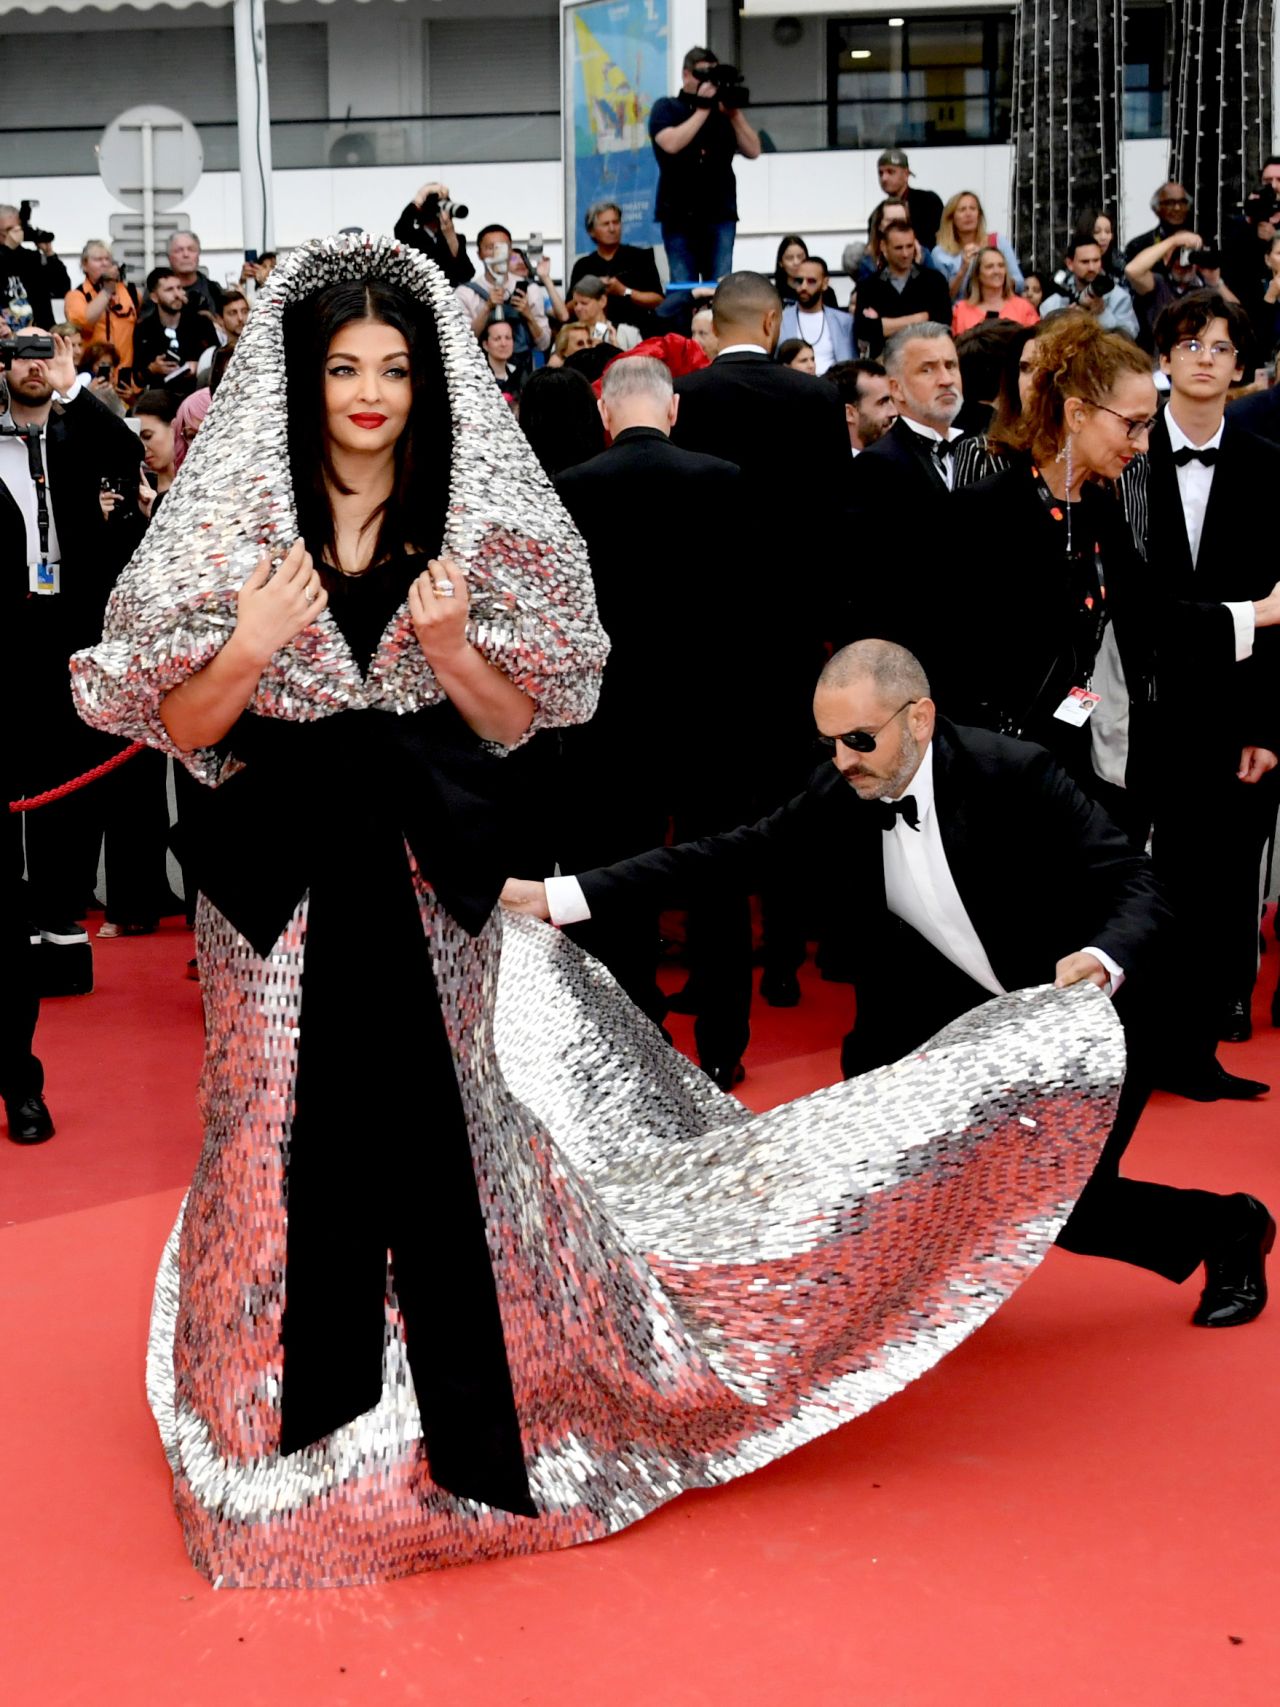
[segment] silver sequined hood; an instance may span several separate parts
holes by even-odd
[[[109,601],[102,642],[72,659],[73,692],[82,718],[97,727],[169,750],[206,782],[218,777],[215,754],[175,752],[158,715],[167,691],[211,660],[235,627],[237,591],[263,552],[281,557],[298,534],[288,455],[283,322],[285,307],[337,282],[376,277],[410,292],[435,315],[453,425],[450,490],[443,549],[467,572],[471,593],[471,638],[484,655],[537,700],[534,728],[585,721],[593,714],[609,642],[600,626],[586,548],[505,403],[449,284],[434,263],[391,239],[362,235],[312,240],[290,254],[260,291],[232,361],[178,478]],[[304,721],[363,706],[410,713],[443,697],[402,609],[384,634],[365,681],[328,611],[273,657],[249,708],[257,714]]]

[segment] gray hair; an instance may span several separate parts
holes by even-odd
[[[616,201],[609,199],[602,199],[590,204],[584,217],[584,224],[588,233],[592,233],[597,219],[604,211],[612,211],[618,214],[620,222],[623,216],[621,207]]]
[[[911,342],[918,340],[930,341],[943,339],[952,340],[953,336],[951,328],[934,321],[925,321],[905,328],[894,334],[886,341],[880,360],[888,373],[896,375],[900,373],[906,348]]]
[[[819,690],[838,690],[866,680],[873,682],[878,696],[886,703],[930,698],[930,684],[922,667],[913,654],[899,644],[881,639],[864,639],[848,645],[835,653],[822,670],[817,686]]]
[[[599,300],[604,298],[607,294],[606,287],[602,279],[596,275],[590,274],[583,274],[573,285],[570,292],[571,296],[576,294],[590,299]]]
[[[193,239],[198,248],[202,248],[201,242],[197,234],[189,228],[172,233],[167,243],[167,253],[171,252],[174,242],[181,238],[186,237]]]
[[[664,363],[654,357],[644,356],[629,356],[613,361],[604,373],[601,394],[604,402],[612,406],[643,396],[661,407],[666,407],[674,393],[671,373]]]
[[[100,249],[106,251],[107,255],[112,255],[112,247],[109,241],[101,239],[91,238],[85,242],[82,248],[80,259],[82,267],[87,260],[91,251]]]
[[[866,255],[868,247],[867,242],[855,240],[845,245],[842,252],[842,269],[851,278],[855,277],[858,269]]]

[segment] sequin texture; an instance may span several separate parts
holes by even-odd
[[[307,937],[305,898],[265,959],[203,898],[196,923],[208,1037],[200,1093],[205,1139],[194,1179],[160,1266],[148,1350],[148,1392],[174,1476],[175,1501],[193,1562],[213,1582],[228,1586],[323,1586],[381,1581],[442,1565],[568,1545],[613,1534],[685,1490],[735,1478],[854,1418],[925,1371],[989,1316],[1044,1254],[1088,1176],[1113,1117],[1125,1056],[1112,1006],[1092,987],[1021,992],[985,1004],[905,1061],[759,1116],[722,1094],[629,1003],[604,969],[547,926],[495,914],[476,938],[460,930],[415,871],[416,897],[454,1058],[486,1225],[535,1516],[522,1518],[447,1494],[430,1480],[401,1318],[388,1275],[381,1399],[372,1409],[301,1452],[279,1453],[288,1161]],[[513,425],[447,287],[426,261],[378,238],[309,243],[274,273],[182,473],[111,602],[103,642],[75,661],[75,692],[91,723],[170,749],[157,709],[166,690],[212,657],[234,625],[235,593],[267,538],[279,552],[295,525],[285,452],[280,319],[285,301],[339,278],[378,273],[409,285],[437,312],[456,429],[448,545],[472,579],[475,642],[537,698],[540,724],[588,718],[606,653],[581,543]],[[263,716],[309,719],[367,706],[411,711],[441,696],[401,613],[390,625],[364,683],[333,623],[322,619],[275,659],[252,705]],[[214,783],[221,761],[212,753],[179,756]]]

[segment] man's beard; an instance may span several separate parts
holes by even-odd
[[[861,797],[868,800],[878,800],[897,797],[902,791],[915,773],[920,761],[920,746],[909,728],[903,728],[899,761],[890,775],[883,779],[877,779],[874,791]],[[864,774],[863,778],[849,779],[851,787],[856,780],[869,780]]]
[[[38,407],[51,401],[54,395],[54,387],[46,381],[32,386],[32,382],[28,381],[21,385],[14,382],[10,375],[9,390],[11,400],[26,406]]]

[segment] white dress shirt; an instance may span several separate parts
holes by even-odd
[[[935,806],[932,744],[928,746],[917,772],[904,791],[915,799],[919,828],[913,829],[900,817],[891,830],[882,832],[884,885],[888,910],[917,932],[951,962],[992,995],[1005,993],[964,905],[949,866]],[[546,894],[552,922],[558,926],[583,922],[592,916],[577,877],[557,876],[546,880]],[[1080,951],[1094,955],[1111,976],[1106,993],[1114,995],[1125,977],[1118,963],[1093,946]]]
[[[933,428],[906,415],[900,415],[899,418],[905,426],[918,435],[934,443],[946,442],[950,443],[963,437],[961,430],[954,427],[949,428],[945,436],[939,433]],[[938,459],[938,469],[949,491],[954,488],[954,470],[952,458]]]
[[[1186,531],[1193,567],[1197,564],[1205,517],[1212,487],[1215,469],[1191,460],[1175,470],[1182,503]],[[1235,630],[1235,661],[1240,662],[1252,656],[1257,616],[1252,601],[1226,602],[1226,609],[1230,612]],[[1196,444],[1180,429],[1174,414],[1176,398],[1165,409],[1164,422],[1174,453],[1185,448],[1220,450],[1224,423],[1220,423],[1217,432],[1202,444]]]
[[[36,566],[40,559],[40,549],[36,492],[31,476],[27,441],[8,430],[0,433],[0,482],[8,488],[24,520],[26,535],[26,556],[29,574],[29,590],[36,591]],[[60,564],[60,549],[48,475],[47,424],[41,431],[41,456],[45,471],[49,516],[48,561],[53,564]],[[0,418],[0,427],[11,430],[15,424],[7,410]]]

